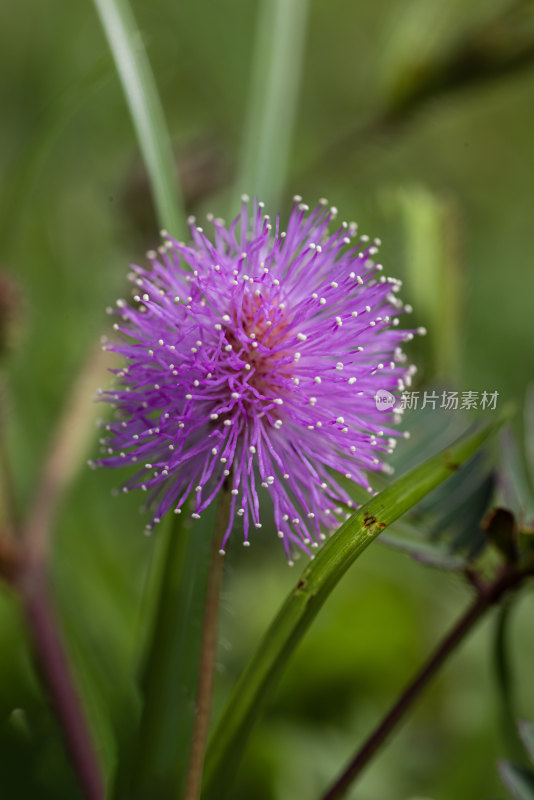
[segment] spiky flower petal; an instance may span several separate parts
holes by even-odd
[[[312,212],[297,197],[285,232],[263,212],[263,204],[244,198],[240,215],[227,228],[222,220],[210,218],[212,239],[191,221],[192,244],[186,246],[163,231],[164,245],[148,255],[152,268],[134,267],[131,277],[136,287],[133,304],[119,300],[115,328],[124,334],[125,342],[105,345],[122,356],[126,363],[117,373],[121,386],[102,395],[117,408],[118,421],[106,425],[105,456],[97,463],[114,467],[136,464],[137,470],[124,487],[146,489],[153,516],[149,528],[170,510],[180,513],[189,496],[195,496],[193,515],[196,519],[224,487],[233,494],[225,544],[237,518],[241,519],[245,545],[249,542],[251,527],[261,528],[260,510],[267,495],[271,498],[275,524],[289,558],[296,547],[309,553],[353,503],[335,473],[371,490],[366,472],[383,469],[380,456],[392,447],[397,432],[388,425],[394,411],[379,411],[375,400],[378,390],[390,391],[409,383],[410,369],[406,367],[399,343],[412,335],[398,329],[398,281],[384,277],[375,259],[379,242],[357,234],[356,224],[341,223],[333,233],[327,230],[338,212],[322,203]]]

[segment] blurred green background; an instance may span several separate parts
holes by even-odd
[[[282,211],[286,213],[296,191],[311,205],[324,195],[365,232],[382,238],[381,258],[388,274],[405,279],[403,298],[414,305],[414,324],[428,327],[428,340],[410,355],[419,363],[423,388],[443,383],[462,391],[494,391],[521,404],[534,370],[533,258],[534,158],[534,3],[499,0],[393,0],[385,1],[311,0],[300,99]],[[0,91],[2,115],[0,130],[1,407],[3,443],[8,452],[19,515],[29,506],[43,458],[49,448],[72,387],[109,323],[104,308],[125,292],[127,266],[157,242],[157,229],[129,115],[92,3],[26,0],[0,6]],[[467,601],[467,591],[450,575],[430,571],[377,543],[348,574],[300,647],[251,742],[234,794],[235,800],[286,800],[313,797],[326,786]],[[137,497],[110,495],[119,473],[90,472],[81,461],[63,498],[55,526],[53,570],[55,592],[76,673],[109,775],[140,711],[135,682],[150,606],[159,538],[145,539]],[[225,213],[239,156],[248,95],[258,4],[249,0],[151,1],[132,3],[162,96],[190,213]],[[406,800],[413,797],[464,800],[504,797],[494,764],[507,748],[499,732],[499,709],[490,662],[492,620],[487,620],[450,664],[351,796],[366,800]],[[78,798],[56,730],[31,665],[16,603],[6,588],[0,587],[0,797]],[[281,548],[265,528],[249,551],[241,551],[237,537],[228,557],[216,699],[216,712],[298,572],[287,567]],[[523,598],[513,617],[513,656],[520,716],[534,718],[532,599]],[[97,452],[96,429],[86,456]]]

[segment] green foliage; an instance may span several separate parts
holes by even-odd
[[[404,518],[393,525],[391,530],[381,540],[385,544],[408,554],[422,563],[443,569],[460,571],[481,556],[488,542],[487,534],[482,527],[483,519],[493,495],[495,485],[494,460],[486,450],[481,452],[445,483],[426,497]],[[468,428],[468,419],[464,413],[458,412],[454,414],[429,406],[424,409],[408,412],[403,419],[403,424],[411,433],[409,446],[399,448],[391,459],[396,471],[401,471],[414,466],[421,457],[428,457],[442,446],[448,438],[452,439]]]
[[[362,231],[383,236],[383,261],[389,273],[407,278],[420,224],[383,199],[421,187],[419,218],[452,202],[458,227],[462,325],[447,341],[434,339],[431,320],[420,317],[409,279],[403,296],[415,306],[414,324],[429,326],[435,354],[441,346],[458,371],[449,378],[461,389],[499,389],[500,399],[520,401],[531,378],[534,349],[531,327],[534,274],[531,269],[532,141],[531,3],[392,0],[385,16],[380,3],[350,3],[311,3],[294,144],[289,156],[286,198],[299,191],[310,204],[322,194],[359,221]],[[133,200],[151,220],[150,200],[142,189],[132,198],[137,153],[122,95],[96,15],[89,5],[29,3],[3,3],[0,24],[4,32],[0,76],[3,124],[0,131],[0,268],[13,275],[22,293],[9,358],[4,358],[0,398],[2,449],[9,457],[17,518],[31,505],[36,477],[64,406],[66,394],[107,322],[102,309],[125,291],[126,264],[157,243],[156,227],[142,233],[132,213]],[[398,687],[399,675],[418,663],[447,617],[465,601],[450,575],[429,574],[397,553],[373,546],[359,562],[357,575],[338,588],[282,681],[235,788],[235,800],[280,800],[308,794],[336,770],[355,731],[362,737]],[[142,710],[139,670],[155,600],[154,562],[161,534],[146,540],[133,497],[110,497],[119,476],[75,471],[56,516],[52,570],[54,594],[76,678],[111,786],[120,760],[130,753]],[[158,111],[144,109],[144,124],[158,124],[166,165],[159,173],[167,226],[172,228],[165,192],[178,159],[188,213],[226,213],[229,187],[216,182],[205,142],[209,139],[227,167],[238,162],[253,46],[256,5],[246,1],[182,3],[157,0],[133,5],[161,95],[173,148],[171,160]],[[487,630],[482,631],[428,696],[407,730],[362,781],[361,794],[370,800],[413,795],[472,797],[496,795],[498,778],[487,768],[500,749],[486,666]],[[0,597],[0,793],[23,798],[77,798],[76,784],[24,636],[17,602],[3,588]],[[216,704],[220,708],[292,579],[266,525],[249,553],[230,548]],[[428,501],[429,525],[423,510],[388,536],[417,538],[416,558],[456,568],[471,552],[460,536],[462,484]],[[511,459],[509,503],[527,538],[534,457],[534,403],[529,399],[525,424],[527,452]],[[442,419],[414,447],[414,464],[453,437]],[[516,635],[523,665],[532,664],[531,613],[518,617]],[[484,511],[486,464],[472,468],[472,489],[478,493],[476,531]],[[431,296],[444,325],[458,313],[443,291]],[[527,690],[532,688],[532,671],[524,666]],[[438,365],[428,361],[425,374],[434,374]],[[415,435],[420,422],[405,421]]]
[[[251,728],[273,686],[297,645],[328,596],[350,566],[383,530],[457,470],[475,453],[490,432],[496,429],[492,426],[465,438],[402,476],[353,514],[318,552],[313,561],[304,571],[263,638],[257,651],[235,687],[225,710],[213,734],[206,758],[205,787],[205,798],[221,798],[231,787],[231,781]]]

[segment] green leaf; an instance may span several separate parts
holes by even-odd
[[[185,231],[184,216],[175,175],[171,143],[157,89],[140,33],[127,0],[93,0],[107,37],[108,41],[130,110],[145,165],[151,185],[153,197],[160,224],[176,237],[182,237]]]
[[[398,471],[410,469],[447,446],[448,442],[464,434],[469,428],[465,415],[459,412],[452,414],[439,407],[434,410],[429,403],[423,408],[407,411],[403,416],[403,428],[411,432],[410,437],[401,447],[397,447],[389,460],[390,464]]]
[[[286,175],[288,159],[297,107],[304,46],[308,0],[263,0],[258,17],[248,112],[242,149],[242,160],[238,173],[234,205],[238,207],[241,192],[257,196],[270,207],[278,206]]]
[[[269,693],[276,684],[288,660],[328,596],[352,563],[384,529],[418,502],[429,492],[453,473],[480,447],[490,433],[500,426],[498,422],[471,434],[398,479],[356,512],[325,544],[305,570],[264,636],[256,652],[235,686],[227,705],[210,740],[205,763],[205,800],[220,800],[228,790],[251,729],[265,703]]]
[[[418,539],[409,538],[391,533],[381,535],[380,541],[387,546],[411,556],[414,560],[426,565],[445,570],[460,571],[465,568],[466,564],[465,560],[451,553],[442,546],[422,540]]]
[[[533,763],[534,763],[534,723],[533,723],[524,720],[519,722],[518,728],[521,739]]]
[[[439,487],[429,496],[425,498],[415,511],[414,516],[419,515],[420,526],[428,530],[427,538],[432,542],[440,545],[450,552],[469,560],[477,556],[487,542],[486,536],[481,529],[481,522],[493,494],[494,481],[486,461],[485,454],[477,454],[462,471],[452,476],[446,484]]]
[[[491,461],[481,452],[459,473],[433,491],[418,504],[409,515],[409,522],[421,530],[426,540],[437,545],[466,561],[477,557],[487,541],[480,525],[495,491],[495,481]],[[402,471],[433,455],[449,441],[463,434],[467,429],[468,415],[459,413],[452,414],[440,408],[427,407],[408,414],[403,421],[412,434],[408,447],[404,446],[395,451],[390,463],[398,471]]]
[[[487,538],[481,527],[482,521],[494,494],[495,484],[493,473],[489,472],[487,464],[478,464],[478,470],[473,463],[473,472],[466,477],[466,484],[463,488],[463,493],[458,485],[451,487],[449,498],[452,507],[447,512],[445,496],[441,498],[442,506],[441,514],[436,520],[433,530],[434,539],[440,538],[440,530],[445,533],[444,540],[448,542],[450,550],[455,553],[462,553],[467,560],[473,560],[479,556],[487,544]],[[478,456],[471,462],[476,462]],[[470,464],[465,469],[469,470]]]
[[[499,770],[502,781],[515,800],[534,800],[534,774],[530,771],[520,766],[507,761],[499,763]]]
[[[478,556],[487,542],[487,537],[481,527],[481,522],[493,497],[495,480],[491,462],[485,453],[479,453],[459,472],[424,498],[410,513],[407,520],[402,523],[404,529],[408,522],[412,529],[412,538],[423,541],[456,559],[466,562]],[[451,439],[464,433],[466,429],[466,417],[461,414],[451,414],[438,408],[434,411],[428,407],[410,413],[403,423],[413,432],[409,444],[395,452],[392,462],[397,471],[406,469],[433,455]]]
[[[133,754],[134,762],[128,768],[130,780],[123,795],[130,800],[157,800],[183,797],[194,724],[205,598],[217,501],[202,513],[202,519],[194,523],[188,520],[170,527],[164,555],[158,604],[142,680],[144,705],[140,729]]]
[[[502,468],[501,481],[506,504],[514,513],[521,527],[524,522],[528,522],[534,518],[534,497],[526,475],[525,465],[518,442],[511,430],[504,430],[501,437],[502,457]]]

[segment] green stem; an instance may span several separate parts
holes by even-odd
[[[151,185],[153,197],[160,225],[178,238],[185,234],[184,214],[176,175],[171,143],[156,85],[135,19],[127,0],[93,0],[106,35],[125,94]]]
[[[134,762],[120,781],[127,784],[124,796],[141,800],[155,800],[161,798],[183,798],[195,721],[203,632],[202,625],[209,577],[211,546],[216,525],[217,504],[215,501],[202,515],[202,519],[192,522],[188,518],[181,524],[182,514],[166,532],[167,538],[157,604],[142,680],[144,703],[141,722],[134,749]]]
[[[229,507],[228,492],[221,499],[217,522],[217,529],[212,541],[210,563],[204,615],[202,649],[200,664],[195,725],[192,740],[189,768],[186,785],[185,800],[198,800],[201,788],[203,767],[208,736],[211,713],[214,673],[217,649],[219,612],[224,566],[224,559],[220,552],[221,542],[228,523]]]
[[[270,207],[277,207],[284,184],[296,113],[304,48],[308,0],[263,0],[258,17],[247,118],[242,151],[243,155],[236,183],[235,207],[239,207],[239,196],[244,192],[257,196]]]
[[[413,506],[455,471],[477,450],[489,434],[499,427],[503,419],[464,438],[448,449],[428,460],[397,480],[353,515],[324,546],[305,570],[269,628],[252,659],[237,683],[208,746],[205,768],[205,798],[222,798],[234,774],[249,733],[270,692],[276,684],[287,662],[326,599],[350,566],[381,531]]]

